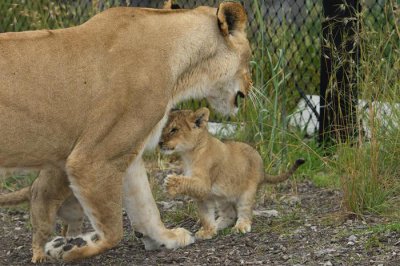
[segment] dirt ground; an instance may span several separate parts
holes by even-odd
[[[175,250],[145,251],[142,243],[133,236],[128,217],[124,214],[124,229],[125,235],[122,242],[116,247],[96,257],[72,264],[45,263],[48,265],[239,265],[387,265],[400,265],[400,228],[390,230],[390,221],[384,217],[368,216],[359,219],[342,211],[341,204],[341,194],[338,190],[317,188],[309,180],[296,183],[288,182],[278,185],[273,191],[273,197],[261,195],[257,202],[252,232],[245,235],[238,235],[225,230],[212,240],[199,241],[187,247]],[[0,209],[0,265],[30,265],[31,253],[31,232],[27,208]],[[184,213],[188,206],[186,202],[174,201],[171,206],[160,201],[159,206],[164,220],[169,227],[182,226],[194,233],[199,227],[193,215],[181,215],[173,221],[169,217],[175,213]],[[150,173],[155,182],[162,183],[161,178],[172,170],[157,171]],[[90,230],[86,221],[86,230]]]

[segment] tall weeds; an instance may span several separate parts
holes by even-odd
[[[358,117],[360,118],[359,129],[360,134],[357,145],[353,146],[342,144],[338,146],[337,172],[341,178],[341,182],[344,193],[344,203],[349,210],[359,214],[366,212],[380,212],[389,210],[399,193],[400,168],[398,161],[400,154],[400,80],[400,37],[395,25],[395,18],[390,5],[395,3],[389,1],[385,4],[384,11],[381,15],[379,30],[371,21],[365,12],[360,14],[360,18],[363,23],[359,38],[361,51],[360,68],[358,79],[359,97],[364,100],[358,107]]]

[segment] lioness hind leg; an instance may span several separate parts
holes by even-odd
[[[217,230],[221,230],[228,227],[233,225],[235,223],[236,219],[237,216],[236,211],[232,203],[227,201],[218,201],[217,203],[218,217],[216,223],[217,221]]]
[[[134,229],[142,234],[143,234],[142,240],[145,245],[145,250],[152,250],[157,249],[163,246],[169,249],[173,249],[191,244],[194,242],[194,238],[192,237],[191,233],[183,228],[167,229],[161,221],[160,214],[152,194],[148,180],[144,164],[141,158],[137,158],[129,167],[125,174],[124,181],[124,205]]]
[[[118,170],[117,166],[106,161],[92,163],[89,158],[79,158],[79,156],[70,157],[66,165],[73,192],[83,208],[85,213],[88,217],[95,232],[82,235],[66,240],[62,237],[58,237],[47,243],[45,248],[46,254],[54,258],[69,261],[80,259],[87,257],[93,256],[113,247],[122,239],[122,180],[123,172]]]
[[[54,229],[57,211],[64,201],[71,193],[66,174],[61,169],[55,168],[47,168],[40,171],[38,178],[34,182],[31,187],[31,200],[30,204],[31,222],[33,231],[32,244],[32,249],[33,253],[32,260],[33,263],[42,262],[46,259],[44,248],[46,242],[50,237]]]
[[[256,187],[254,188],[250,188],[241,195],[236,205],[237,212],[238,218],[233,230],[238,233],[246,233],[251,231],[252,217],[252,210],[254,202],[254,200],[256,192]]]

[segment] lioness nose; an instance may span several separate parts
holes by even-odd
[[[161,146],[162,146],[164,142],[162,141],[163,140],[159,141],[158,145]]]

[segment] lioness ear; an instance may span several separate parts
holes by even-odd
[[[206,126],[208,121],[210,112],[207,108],[204,107],[197,110],[193,113],[193,121],[196,127],[198,127],[198,128]]]
[[[245,31],[247,20],[247,16],[245,11],[243,7],[240,3],[232,2],[224,2],[219,5],[217,12],[218,24],[221,31],[224,36],[228,36],[230,34],[234,34],[236,31],[243,32]]]

